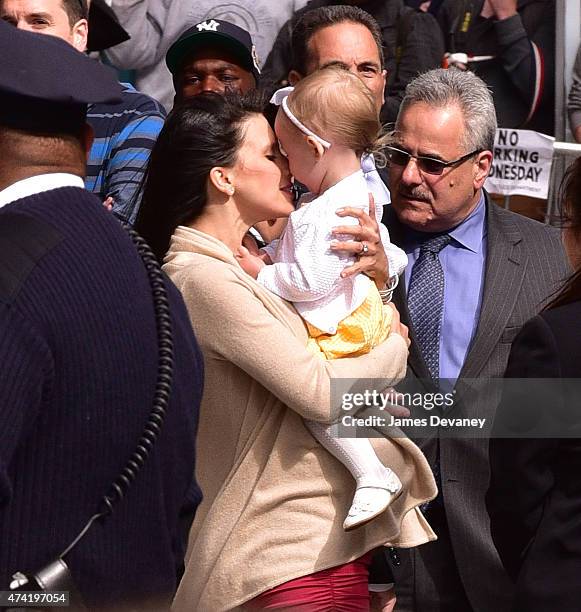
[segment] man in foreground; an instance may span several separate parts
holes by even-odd
[[[202,389],[202,361],[182,299],[175,288],[167,282],[168,306],[155,308],[173,332],[173,360],[168,354],[168,337],[160,345],[152,289],[142,260],[128,235],[96,197],[83,189],[83,175],[92,132],[85,122],[87,104],[117,102],[121,89],[109,71],[57,38],[23,32],[0,21],[0,55],[9,59],[0,72],[0,352],[3,357],[0,399],[0,590],[7,590],[16,571],[29,575],[29,583],[21,576],[14,582],[32,590],[32,576],[61,557],[70,570],[70,581],[63,590],[78,590],[87,606],[101,610],[124,607],[161,610],[169,605],[182,569],[188,529],[201,497],[193,475],[197,418]],[[164,421],[152,411],[157,379],[165,381],[157,397],[170,397]],[[109,508],[113,513],[96,521],[71,551],[64,553],[92,516]],[[111,486],[128,463],[120,489]],[[169,390],[167,380],[171,372],[174,380]]]

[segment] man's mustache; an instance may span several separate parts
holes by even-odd
[[[431,203],[431,199],[430,195],[424,192],[420,189],[415,189],[407,190],[399,188],[397,193],[404,198],[409,199],[420,201],[427,203]]]

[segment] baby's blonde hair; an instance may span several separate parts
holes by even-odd
[[[337,66],[329,66],[313,73],[298,82],[288,99],[289,109],[302,123],[323,139],[334,141],[355,151],[358,156],[364,153],[377,153],[383,145],[382,129],[374,99],[372,94],[359,77],[345,69]]]

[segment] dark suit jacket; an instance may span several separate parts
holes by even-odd
[[[578,437],[555,439],[492,439],[490,447],[491,473],[491,487],[487,496],[493,538],[505,566],[516,582],[515,610],[519,612],[575,612],[581,609],[581,441]],[[530,321],[516,339],[511,350],[507,372],[507,378],[581,378],[581,301],[547,311]],[[581,410],[581,398],[578,394],[578,383],[569,398],[551,390],[549,401],[527,397],[526,408],[529,412],[538,409],[572,416]],[[527,391],[522,384],[511,393],[505,393],[497,414],[496,430],[506,420],[514,417],[515,393]]]
[[[525,322],[540,311],[568,274],[569,270],[558,230],[500,208],[486,197],[487,251],[484,288],[479,323],[456,387],[459,397],[454,416],[486,418],[487,426],[491,427],[496,408],[500,400],[499,384],[492,389],[486,387],[489,379],[503,377],[512,341]],[[442,491],[448,526],[456,563],[464,589],[475,612],[502,612],[511,608],[511,584],[492,541],[485,498],[489,480],[488,439],[484,436],[477,438],[458,435],[454,437],[415,439],[433,466],[438,452],[442,484]],[[392,565],[399,601],[398,610],[419,610],[427,589],[434,589],[428,568],[414,561],[419,550],[399,551],[403,561],[401,566]],[[402,321],[409,326],[412,341],[408,366],[408,378],[430,380],[430,375],[416,343],[407,308],[405,283],[400,283],[394,296],[394,302],[400,312]],[[406,229],[398,222],[392,207],[386,207],[384,220],[395,243],[400,245]],[[471,379],[471,402],[462,404],[463,379]]]

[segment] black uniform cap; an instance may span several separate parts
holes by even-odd
[[[113,71],[75,50],[70,44],[53,36],[22,31],[0,20],[0,125],[32,132],[49,133],[67,132],[76,133],[85,122],[87,105],[93,103],[119,103],[122,89],[116,79]]]

